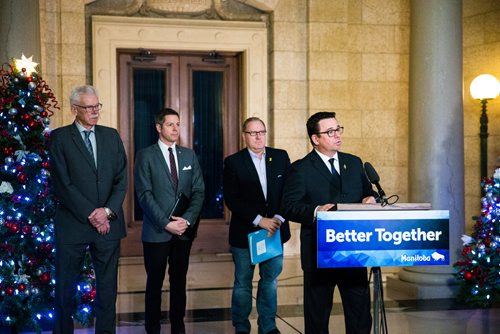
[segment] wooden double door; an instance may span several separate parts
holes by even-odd
[[[118,50],[118,105],[119,131],[122,136],[129,161],[129,177],[130,183],[124,207],[129,234],[122,243],[122,256],[142,255],[142,245],[140,241],[140,233],[142,225],[142,211],[136,199],[133,182],[133,163],[137,151],[156,142],[158,138],[154,123],[154,116],[161,108],[168,107],[179,112],[181,123],[180,145],[192,148],[197,154],[203,173],[206,189],[205,199],[198,236],[193,245],[192,253],[219,253],[228,251],[228,213],[224,206],[222,191],[222,170],[224,157],[237,151],[239,147],[240,100],[240,55],[235,53],[172,52],[156,50]]]

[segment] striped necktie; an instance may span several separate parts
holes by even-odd
[[[84,131],[85,140],[84,138],[85,145],[91,156],[95,163],[95,161],[94,154],[92,144],[90,140],[90,134],[93,132],[89,130],[84,130],[83,133]]]

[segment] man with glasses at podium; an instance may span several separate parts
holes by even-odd
[[[343,129],[336,120],[334,112],[322,112],[312,115],[308,120],[306,125],[308,134],[313,150],[303,158],[293,163],[285,183],[282,204],[282,213],[286,219],[301,224],[301,263],[304,275],[304,325],[306,334],[324,334],[329,332],[329,318],[333,303],[333,297],[335,286],[339,289],[344,310],[346,333],[370,333],[372,322],[370,311],[370,292],[366,268],[339,268],[317,269],[317,251],[316,212],[334,210],[337,203],[375,203],[375,194],[365,174],[361,158],[340,151]]]

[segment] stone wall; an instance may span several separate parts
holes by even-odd
[[[43,76],[54,92],[59,102],[61,110],[55,113],[51,120],[51,127],[55,128],[72,122],[75,116],[70,113],[68,99],[71,89],[75,86],[87,83],[85,74],[88,63],[85,56],[85,26],[84,1],[64,0],[57,1],[51,0],[40,0],[40,24],[41,46],[41,66]]]
[[[407,184],[401,181],[407,178],[408,103],[409,1],[395,1],[373,0],[368,1],[322,0],[306,1],[294,0],[280,2],[273,15],[273,44],[271,48],[273,107],[275,144],[288,150],[293,160],[304,156],[310,149],[305,128],[305,123],[309,115],[321,110],[335,111],[339,121],[345,128],[343,150],[360,156],[374,165],[379,173],[384,186],[389,192],[398,194],[403,202],[407,196]]]
[[[343,149],[358,155],[375,166],[380,175],[382,184],[387,193],[397,193],[403,203],[408,197],[407,173],[408,163],[408,108],[409,0],[277,0],[272,1],[252,1],[263,5],[250,11],[252,21],[269,15],[269,123],[271,144],[288,150],[292,160],[303,157],[310,149],[305,129],[305,123],[309,115],[320,110],[336,111],[340,122],[345,128]],[[479,103],[470,97],[469,86],[473,78],[482,73],[490,73],[500,79],[500,2],[489,0],[463,0],[464,28],[464,78],[466,231],[474,225],[471,217],[478,214],[480,209],[479,132]],[[58,0],[40,0],[41,67],[44,78],[54,91],[63,109],[51,119],[53,128],[68,123],[73,119],[66,101],[70,90],[74,85],[91,82],[87,74],[93,66],[85,50],[89,49],[85,15],[85,4],[97,5],[115,2],[107,0],[90,1]],[[500,99],[488,102],[489,128],[489,159],[488,170],[492,173],[496,161],[500,154]],[[230,3],[217,0],[212,1],[218,5]],[[238,1],[238,10],[245,3],[250,1]],[[250,13],[239,11],[240,19]],[[232,8],[220,7],[218,13]],[[133,15],[149,15],[135,11]],[[257,9],[265,16],[256,15]],[[129,5],[139,1],[126,1]],[[212,19],[205,13],[205,19]]]

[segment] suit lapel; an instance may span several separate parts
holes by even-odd
[[[318,154],[313,150],[310,154],[311,163],[313,167],[318,173],[324,177],[326,181],[327,181],[336,187],[340,190],[341,190],[341,182],[339,185],[339,182],[335,180],[330,171],[324,162]],[[340,177],[341,181],[343,177],[342,174],[342,170],[341,173],[341,179]],[[339,157],[339,159],[339,165],[341,162]]]
[[[348,177],[350,170],[348,169],[347,162],[344,155],[340,152],[338,152],[339,165],[341,180]]]
[[[261,186],[259,177],[253,161],[247,148],[245,148],[243,154],[243,164],[247,171],[250,178],[254,183],[258,185],[260,192],[259,192],[265,201],[265,197]],[[266,173],[267,171],[267,163],[266,165]]]
[[[75,145],[78,149],[83,157],[85,161],[91,165],[93,170],[97,173],[96,165],[88,151],[83,140],[82,136],[78,130],[78,129],[74,123],[71,129],[71,136],[73,141]],[[96,137],[97,149],[99,149],[99,142],[97,141],[99,137],[97,133],[97,126],[95,135]]]
[[[110,143],[108,143],[103,139],[102,130],[103,129],[96,125],[94,129],[95,130],[95,134],[97,149],[97,154],[96,158],[97,164],[97,168],[99,168],[102,162],[106,155],[105,152],[106,147],[105,146]]]
[[[170,186],[173,187],[172,181],[169,168],[168,167],[167,163],[163,154],[157,142],[154,147],[154,154],[156,161],[157,159],[158,164],[164,172],[170,183]]]
[[[313,150],[310,154],[310,158],[312,166],[314,167],[319,174],[323,176],[326,180],[331,181],[332,181],[332,177],[331,173],[328,169],[323,161],[317,153]]]
[[[267,199],[272,198],[272,193],[274,189],[274,184],[276,183],[272,181],[275,180],[275,170],[274,166],[276,162],[272,150],[266,147],[266,157],[265,155],[266,162],[265,160],[266,169]]]
[[[182,172],[184,167],[189,167],[190,165],[192,169],[193,167],[190,161],[187,161],[187,156],[183,148],[177,145],[176,146],[176,151],[178,166],[178,174],[179,182],[178,189],[182,189],[182,185],[184,181],[185,183],[183,172]]]

